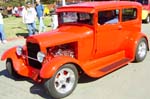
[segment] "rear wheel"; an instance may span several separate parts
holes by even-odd
[[[20,77],[14,69],[13,66],[12,60],[11,59],[7,59],[6,64],[6,68],[10,75],[14,78],[19,78]]]
[[[136,62],[140,62],[144,60],[147,54],[147,50],[148,50],[147,46],[147,42],[145,38],[142,38],[138,43],[136,50],[135,60]]]
[[[44,86],[49,94],[54,98],[62,98],[67,96],[71,94],[75,88],[77,84],[78,80],[78,72],[76,68],[73,64],[66,64],[64,65],[56,72],[54,76],[45,82]]]

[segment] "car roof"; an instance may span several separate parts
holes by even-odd
[[[84,12],[88,12],[92,13],[97,9],[105,9],[112,8],[121,7],[125,7],[129,6],[132,7],[130,6],[134,7],[141,6],[141,4],[137,2],[125,1],[101,1],[95,2],[96,1],[92,2],[84,2],[76,4],[68,5],[61,7],[56,10],[57,12],[70,11]]]

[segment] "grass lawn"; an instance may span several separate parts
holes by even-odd
[[[24,36],[28,35],[28,30],[27,32],[26,26],[27,25],[23,24],[22,19],[21,17],[17,18],[13,16],[11,16],[7,18],[4,18],[4,29],[6,36],[7,39],[16,37],[20,36]],[[44,22],[46,26],[46,31],[47,31],[51,29],[51,28],[47,26],[49,26],[51,21],[50,20],[50,16],[46,16],[45,18],[44,16]],[[38,30],[39,25],[38,20],[36,20],[36,25]]]

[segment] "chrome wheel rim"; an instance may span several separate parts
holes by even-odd
[[[72,90],[75,83],[75,78],[76,80],[74,72],[70,69],[69,68],[65,68],[63,69],[62,69],[56,74],[54,82],[55,87],[56,91],[62,94],[65,94],[71,90]]]
[[[141,58],[145,57],[147,49],[147,47],[145,43],[146,42],[141,42],[139,45],[138,50],[138,54],[140,58]]]

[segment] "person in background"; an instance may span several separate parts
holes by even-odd
[[[57,3],[55,2],[51,10],[51,24],[52,30],[56,29],[58,26],[58,15],[56,13],[56,8],[59,7],[55,4]]]
[[[4,26],[3,17],[1,13],[1,10],[0,13],[0,43],[7,43],[5,36],[4,30]]]
[[[109,24],[118,23],[118,17],[115,15],[114,11],[106,11],[105,16],[106,20],[105,24]]]
[[[46,31],[45,30],[45,26],[43,21],[44,13],[44,7],[40,2],[40,0],[36,0],[36,4],[37,3],[35,8],[37,13],[37,15],[39,22],[39,33],[42,32]]]
[[[34,34],[35,34],[37,29],[36,30],[36,26],[35,22],[37,13],[36,12],[34,6],[33,8],[31,4],[28,0],[28,2],[26,2],[26,5],[22,12],[23,23],[25,23],[27,27],[29,35],[30,36]]]
[[[12,10],[12,14],[15,16],[18,12],[18,7],[15,6]]]

